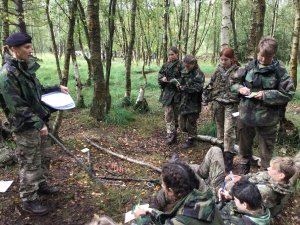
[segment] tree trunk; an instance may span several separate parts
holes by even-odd
[[[278,14],[279,0],[275,0],[274,5],[273,11],[272,24],[271,33],[271,37],[274,37],[276,29],[277,23]]]
[[[185,0],[185,4],[184,7],[185,11],[184,26],[184,51],[183,49],[184,54],[188,54],[188,49],[189,33],[189,26],[190,22],[189,24],[190,16],[190,2],[189,0]]]
[[[106,112],[107,114],[110,110],[111,106],[111,98],[109,86],[110,86],[110,82],[111,64],[112,59],[113,51],[112,53],[113,47],[113,43],[115,28],[115,22],[116,6],[117,0],[110,0],[109,6],[109,10],[108,27],[109,35],[106,46],[107,46],[106,51]]]
[[[133,51],[135,40],[135,34],[136,36],[135,27],[136,24],[135,24],[137,5],[137,0],[132,0],[131,18],[130,35],[130,42],[128,48],[128,50],[126,56],[125,69],[126,67],[126,89],[125,98],[128,98],[130,101],[131,91],[131,65],[133,53]]]
[[[192,54],[192,55],[196,55],[197,51],[196,53],[196,44],[198,40],[199,21],[200,19],[201,9],[202,1],[199,1],[197,6],[197,1],[195,1],[195,12],[196,12],[194,25],[195,29],[193,33],[194,33],[193,41]]]
[[[163,44],[163,61],[164,63],[167,62],[168,56],[167,58],[168,41],[168,35],[169,19],[169,8],[170,4],[169,0],[164,0],[165,5],[164,6],[164,17],[163,15],[164,20],[163,25],[164,29]]]
[[[104,75],[102,62],[101,55],[101,37],[100,33],[99,10],[99,0],[88,0],[88,6],[87,10],[88,14],[88,28],[90,40],[91,62],[92,70],[94,85],[94,93],[92,102],[92,106],[90,111],[90,115],[99,121],[104,119],[105,113],[106,91]]]
[[[252,21],[250,31],[248,37],[246,57],[247,60],[251,60],[257,58],[257,51],[258,53],[257,47],[258,43],[263,35],[264,22],[264,18],[266,7],[265,0],[253,0],[252,19]]]
[[[182,37],[183,27],[184,11],[183,7],[180,7],[181,8],[180,15],[179,23],[178,34],[178,40],[177,40],[179,52],[179,57],[181,60],[182,56],[182,52],[181,50],[182,46],[181,48],[182,42]],[[183,0],[181,0],[181,6],[183,5]]]
[[[16,14],[18,15],[16,15],[18,19],[18,26],[20,30],[20,32],[27,33],[25,21],[24,14],[23,0],[14,0],[14,2],[16,6]]]
[[[231,7],[230,0],[222,0],[222,19],[221,30],[221,34],[220,39],[221,37],[221,44],[220,42],[221,49],[225,48],[229,46],[230,33],[231,21],[230,22],[231,14]]]
[[[297,84],[297,67],[298,61],[299,43],[300,25],[300,0],[293,0],[294,9],[295,15],[294,27],[292,39],[292,45],[290,57],[290,71],[291,79],[292,79],[296,88]]]
[[[82,90],[83,86],[81,80],[79,71],[76,57],[75,53],[75,49],[74,46],[73,46],[71,55],[74,69],[74,75],[76,83],[76,107],[79,108],[83,108],[85,107],[83,95],[82,94]]]
[[[89,52],[90,50],[90,38],[89,36],[87,23],[86,16],[84,10],[84,9],[80,0],[78,0],[78,8],[80,19],[84,29],[83,28],[85,36],[88,46]],[[90,59],[87,55],[86,51],[84,51],[82,43],[82,39],[81,38],[80,32],[78,32],[79,34],[79,38],[78,36],[79,42],[79,43],[81,50],[83,53],[84,59],[86,60],[88,67],[88,78],[86,82],[86,85],[89,86],[91,85],[91,80],[93,75],[91,69],[92,71],[91,66]]]
[[[64,62],[64,66],[63,75],[61,83],[62,85],[67,86],[68,83],[69,73],[70,58],[72,51],[74,43],[73,34],[74,36],[75,24],[75,14],[77,10],[77,0],[73,0],[70,4],[70,12],[69,27],[67,41],[67,48],[65,54]],[[56,117],[55,122],[53,128],[53,133],[56,137],[57,135],[59,127],[60,128],[62,121],[62,111],[59,111]]]
[[[2,11],[1,15],[2,25],[2,30],[1,34],[2,38],[2,45],[3,47],[6,43],[6,40],[9,35],[9,22],[8,5],[8,0],[1,0],[1,5]],[[2,56],[2,66],[5,62],[4,57],[4,53]]]
[[[61,71],[59,59],[57,45],[55,39],[55,35],[54,33],[52,19],[51,21],[49,10],[49,4],[50,0],[46,0],[46,12],[47,20],[49,27],[51,38],[52,43],[53,53],[55,57],[56,65],[58,76],[60,81],[62,81],[62,73]]]
[[[237,1],[239,0],[231,0],[231,14],[230,16],[232,28],[233,38],[235,53],[237,55],[239,51],[238,43],[237,39],[236,23],[235,19],[236,11]]]

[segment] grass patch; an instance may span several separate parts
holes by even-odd
[[[198,134],[211,136],[216,137],[217,133],[216,127],[216,123],[212,120],[210,120],[205,123],[199,128],[198,129]]]

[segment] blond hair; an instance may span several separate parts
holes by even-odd
[[[276,170],[284,174],[285,176],[284,180],[287,182],[289,181],[291,177],[293,177],[296,172],[295,164],[294,160],[290,157],[276,157],[271,160],[270,165],[274,166]]]

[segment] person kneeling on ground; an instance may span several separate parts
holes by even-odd
[[[236,182],[232,188],[230,196],[229,193],[221,188],[219,191],[221,202],[219,205],[223,221],[227,225],[270,225],[270,218],[271,218],[269,209],[268,209],[263,206],[262,197],[256,185],[246,180],[241,180]],[[233,201],[227,202],[223,202],[222,200],[224,195],[226,198],[233,196]]]
[[[174,207],[169,212],[163,212],[153,208],[144,209],[137,207],[134,212],[135,217],[139,219],[138,224],[171,224],[175,225],[190,224],[196,225],[213,224],[223,224],[220,214],[215,205],[213,194],[210,190],[206,191],[199,190],[199,181],[191,168],[186,164],[177,160],[177,161],[167,163],[163,166],[161,178],[162,178],[162,188],[165,195],[169,200],[174,203]]]
[[[230,183],[234,183],[238,181],[243,179],[248,180],[256,185],[260,192],[262,197],[264,206],[270,209],[271,215],[273,217],[277,215],[282,209],[285,204],[293,192],[293,186],[290,180],[295,174],[297,170],[294,162],[291,157],[276,157],[271,160],[270,165],[267,171],[263,171],[256,173],[251,173],[243,176],[233,175],[232,177],[229,175],[224,179],[228,181],[233,179],[233,182],[227,182],[225,189],[230,191],[231,187]]]

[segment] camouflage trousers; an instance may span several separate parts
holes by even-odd
[[[179,108],[178,104],[172,103],[171,105],[165,106],[165,115],[166,129],[168,134],[175,133],[176,133],[178,126],[178,124]]]
[[[37,192],[40,183],[45,182],[49,170],[51,157],[49,153],[50,141],[49,137],[41,137],[40,132],[36,129],[31,129],[15,133],[16,149],[16,153],[18,160],[19,164],[20,188],[19,190],[22,201],[31,201],[37,199]]]
[[[193,138],[197,136],[197,120],[199,117],[199,113],[189,113],[191,114],[180,115],[179,118],[179,126],[182,131],[187,133],[189,138]]]
[[[207,189],[212,189],[215,197],[217,200],[217,194],[219,187],[220,189],[225,178],[225,169],[223,155],[222,151],[219,147],[215,147],[215,146],[210,148],[201,164],[199,165],[195,164],[191,164],[190,166],[196,174],[199,181],[199,190],[205,192],[209,190]],[[161,189],[153,199],[152,204],[151,202],[150,207],[156,208],[162,211],[166,212],[170,210],[174,207],[174,203],[171,202],[164,193],[165,192]]]
[[[253,141],[255,137],[256,134],[257,136],[259,145],[261,161],[261,165],[262,169],[267,169],[269,166],[270,161],[272,157],[272,154],[274,146],[276,139],[277,125],[272,126],[254,127],[244,124],[240,119],[238,123],[239,143],[239,152],[242,157],[241,163],[245,163],[248,159],[248,158],[252,156],[252,151]],[[247,160],[244,162],[242,160]]]
[[[238,111],[237,106],[236,104],[222,104],[216,101],[213,101],[213,113],[217,128],[217,138],[224,141],[224,151],[228,151],[234,153],[234,146],[236,138],[236,126],[237,120],[235,116],[234,118],[231,114]]]

